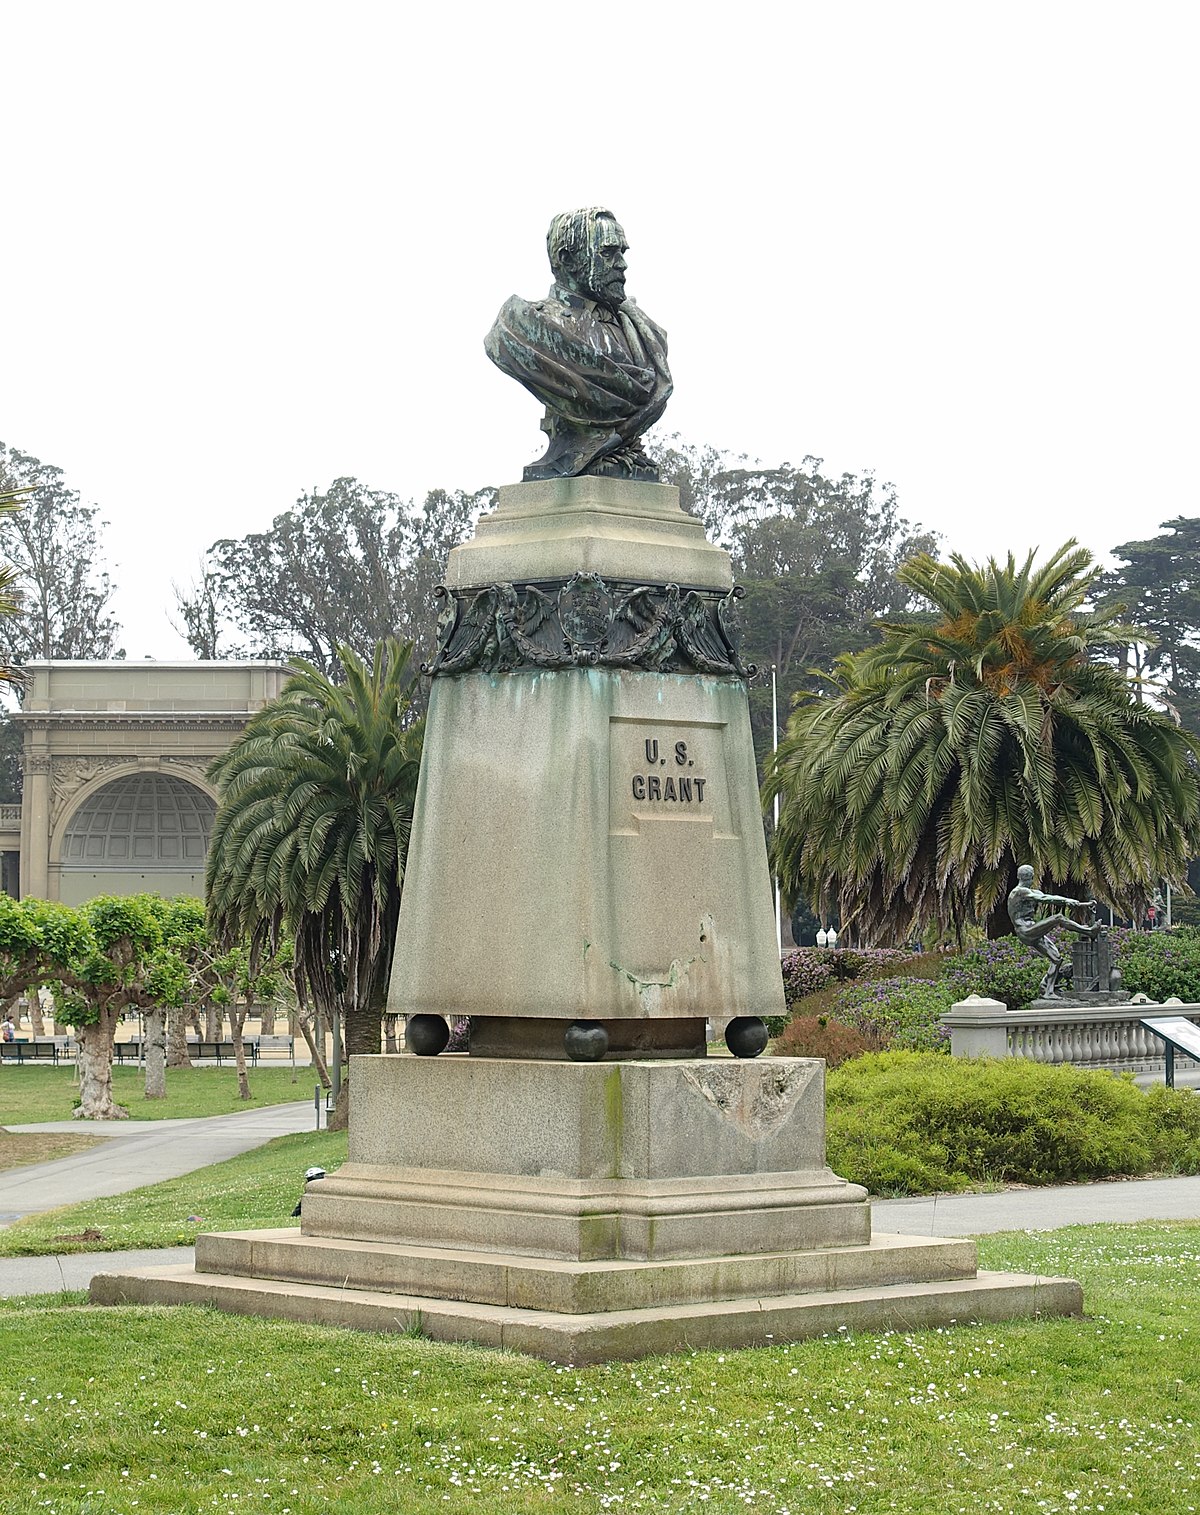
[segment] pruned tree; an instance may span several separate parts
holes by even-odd
[[[121,1013],[132,1008],[144,1011],[178,1000],[186,990],[187,974],[183,962],[165,945],[162,924],[168,903],[155,896],[98,897],[77,908],[32,898],[18,902],[0,894],[0,994],[35,993],[43,984],[54,990],[57,1017],[75,1028],[79,1046],[80,1103],[75,1116],[85,1119],[119,1119],[129,1114],[113,1100],[111,1067],[113,1043]]]
[[[98,534],[98,508],[81,504],[78,492],[65,486],[61,470],[0,443],[0,492],[19,492],[19,508],[0,512],[0,560],[12,568],[18,604],[2,628],[8,660],[18,667],[29,660],[52,658],[104,658],[125,656],[118,646],[120,627],[108,609],[113,587],[105,569]]]

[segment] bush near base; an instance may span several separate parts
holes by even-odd
[[[858,1057],[829,1072],[827,1083],[828,1162],[835,1172],[878,1193],[917,1194],[960,1190],[1004,1182],[1046,1184],[1166,1171],[1200,1172],[1200,1100],[1190,1091],[1159,1088],[1143,1093],[1126,1077],[1016,1059],[951,1059],[938,1054],[890,1052]]]

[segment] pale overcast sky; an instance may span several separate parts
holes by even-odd
[[[614,208],[629,235],[629,292],[669,333],[675,392],[662,429],[774,462],[817,455],[833,470],[869,470],[897,485],[904,512],[971,556],[1057,546],[1072,533],[1097,552],[1200,508],[1196,486],[1198,7],[1193,3],[779,3],[440,4],[0,0],[3,344],[0,440],[54,463],[109,522],[105,537],[130,657],[188,655],[166,620],[172,579],[188,581],[214,538],[263,529],[304,490],[345,473],[401,494],[513,481],[542,448],[537,403],[485,360],[481,340],[505,296],[546,290],[545,227],[556,210],[601,202]]]

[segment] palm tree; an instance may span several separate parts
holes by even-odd
[[[208,857],[206,880],[209,921],[223,942],[249,939],[257,954],[278,949],[289,937],[294,943],[294,979],[303,1007],[343,1008],[348,1053],[380,1051],[380,1018],[386,999],[420,756],[421,724],[410,722],[414,682],[410,646],[390,639],[377,643],[370,668],[347,647],[338,648],[346,683],[336,684],[314,666],[300,661],[280,697],[254,715],[235,744],[209,767],[209,775],[222,789]]]
[[[920,554],[899,570],[900,581],[935,608],[904,623],[881,623],[876,645],[837,660],[833,695],[801,695],[767,780],[766,795],[782,798],[772,855],[785,892],[836,911],[866,939],[901,939],[933,918],[958,930],[972,917],[997,936],[1009,930],[1005,904],[1019,863],[1032,862],[1046,890],[1110,903],[1122,915],[1139,917],[1160,878],[1179,883],[1200,845],[1200,793],[1196,741],[1161,713],[1135,700],[1129,680],[1102,656],[1106,648],[1139,635],[1116,623],[1120,607],[1097,614],[1084,608],[1100,568],[1072,540],[1036,570],[1032,552],[1021,566],[989,560],[981,569],[954,554],[948,564]]]

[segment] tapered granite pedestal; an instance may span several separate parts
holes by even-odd
[[[442,1045],[445,1016],[472,1016],[470,1056],[353,1057],[349,1162],[305,1193],[300,1229],[200,1237],[194,1267],[95,1277],[95,1301],[198,1302],[234,1311],[378,1330],[421,1328],[434,1339],[477,1342],[579,1363],[697,1347],[746,1347],[837,1330],[925,1326],[1081,1309],[1080,1287],[1072,1281],[977,1273],[972,1242],[871,1236],[867,1195],[825,1166],[823,1063],[806,1059],[707,1059],[705,1024],[781,1015],[784,1005],[743,667],[730,629],[731,567],[666,485],[583,478],[514,486],[450,560],[392,977],[391,1009],[425,1018],[426,1047]],[[734,1047],[762,1048],[762,1027]]]

